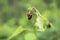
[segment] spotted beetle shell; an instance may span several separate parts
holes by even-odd
[[[28,19],[29,21],[32,17],[32,15],[30,11],[27,13]]]

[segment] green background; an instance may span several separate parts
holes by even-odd
[[[54,31],[52,31],[52,29],[51,30],[48,30],[48,29],[45,31],[44,32],[38,32],[36,38],[35,36],[32,36],[33,38],[35,38],[35,39],[31,39],[31,40],[60,40],[60,0],[0,0],[0,40],[6,40],[10,35],[12,35],[12,33],[16,30],[16,28],[18,28],[19,26],[29,26],[29,25],[31,26],[31,25],[33,25],[33,24],[30,24],[30,22],[28,21],[28,24],[26,24],[26,20],[27,20],[26,13],[27,13],[27,10],[29,6],[33,6],[36,7],[38,9],[42,16],[45,16],[49,20],[49,22],[51,22],[53,24],[54,27]],[[22,33],[22,35],[20,34],[13,38],[12,40],[25,40],[23,36],[25,35],[25,32],[24,33]],[[26,40],[30,40],[29,38],[27,39]],[[30,35],[33,35],[33,34],[30,34]],[[31,21],[32,23],[33,21]],[[29,33],[29,32],[28,32]],[[37,38],[37,39],[36,39]]]

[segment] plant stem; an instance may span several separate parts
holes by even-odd
[[[35,9],[36,13],[37,16],[41,16],[41,14],[34,6],[33,9]]]

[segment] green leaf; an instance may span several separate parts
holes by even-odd
[[[29,32],[25,34],[25,40],[37,40],[37,38],[35,34],[31,32]]]
[[[19,26],[16,30],[8,39],[9,40],[16,36],[24,31],[25,30],[21,27],[23,26]]]

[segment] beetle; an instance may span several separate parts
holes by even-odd
[[[31,20],[32,16],[32,12],[30,11],[29,10],[27,14],[28,20]]]

